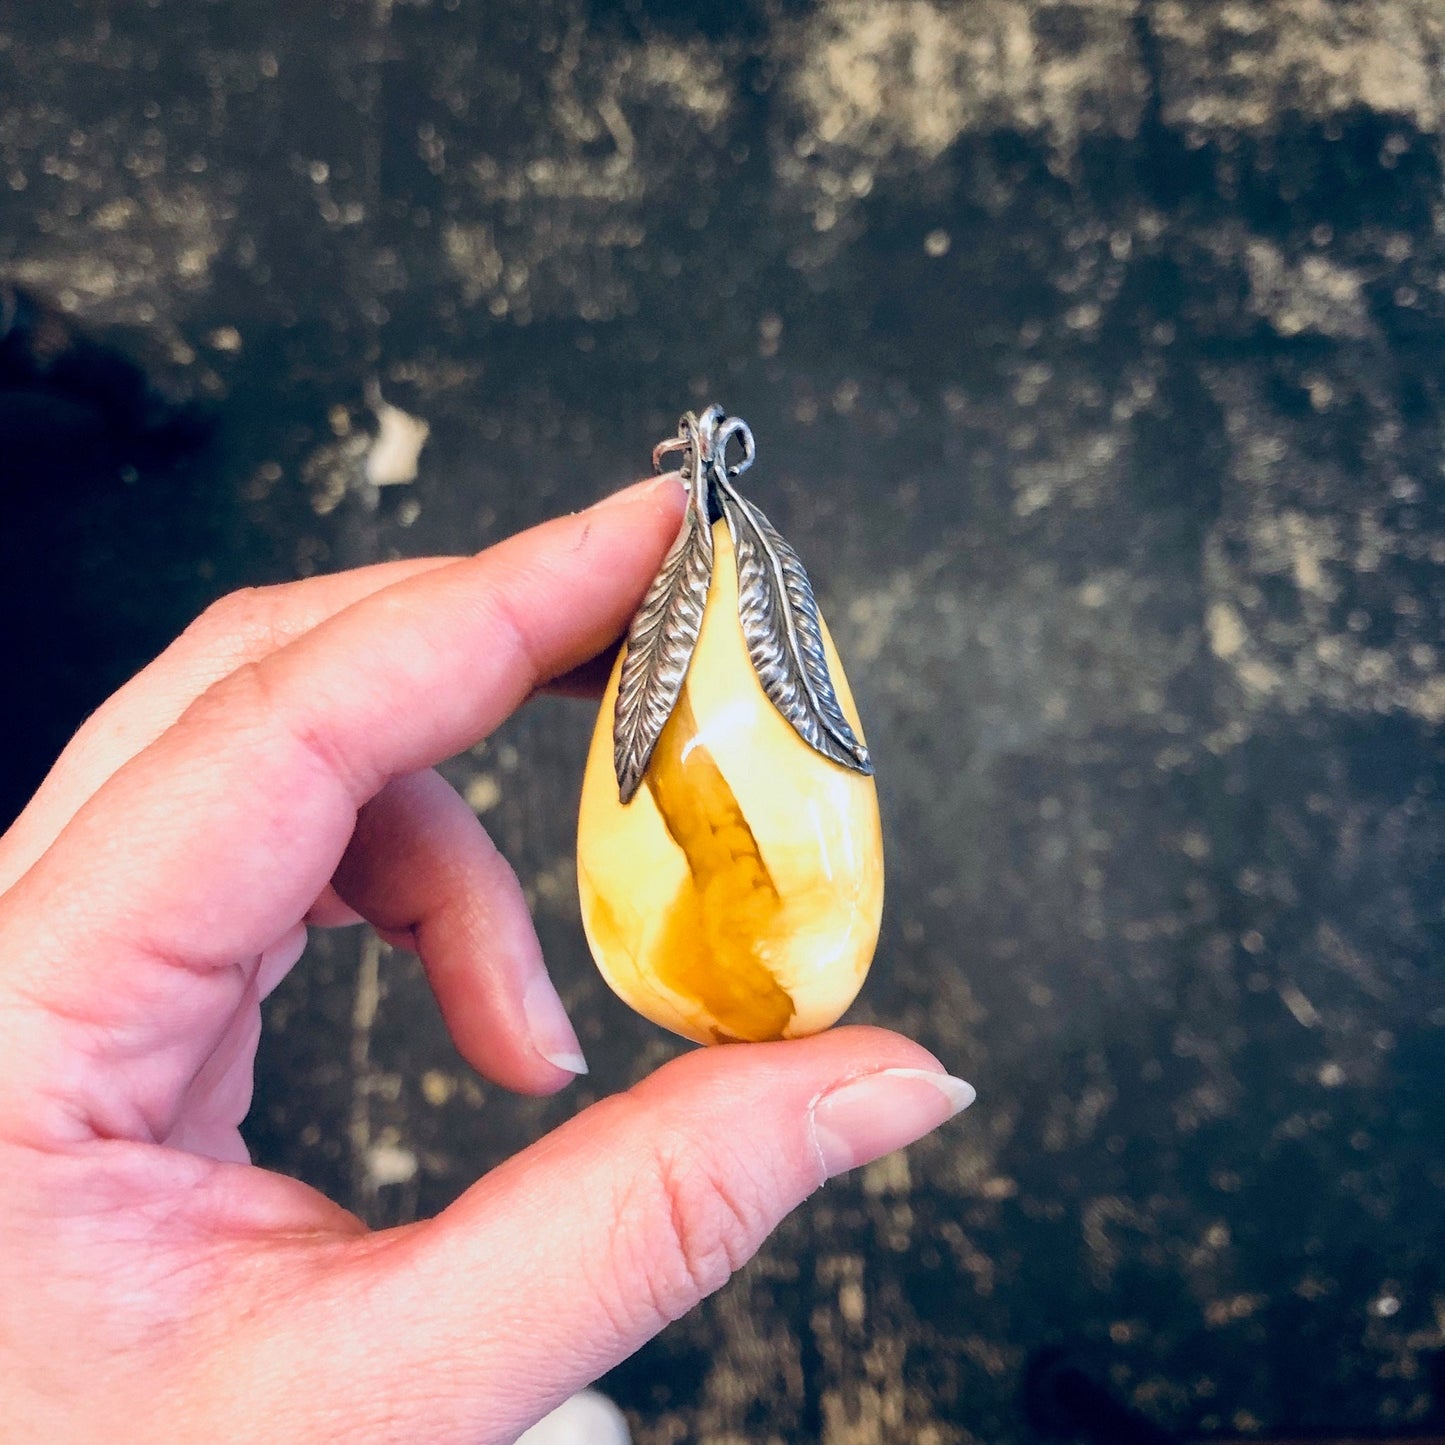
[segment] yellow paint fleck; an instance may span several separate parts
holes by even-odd
[[[1209,607],[1206,622],[1211,648],[1215,655],[1226,660],[1235,656],[1242,648],[1246,635],[1243,624],[1236,610],[1227,603],[1219,602]]]
[[[466,785],[464,795],[466,802],[473,812],[479,815],[487,812],[499,804],[502,798],[502,790],[499,782],[495,775],[490,773],[480,773],[473,776]]]

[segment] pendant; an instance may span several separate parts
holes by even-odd
[[[665,1028],[699,1042],[758,1041],[814,1034],[836,1022],[861,988],[877,944],[883,893],[882,845],[873,768],[845,676],[800,560],[759,509],[741,496],[735,482],[755,457],[747,424],[716,407],[681,418],[678,435],[657,446],[653,466],[677,451],[690,498],[679,534],[635,617],[603,697],[583,782],[578,831],[578,881],[583,923],[593,956],[610,987],[632,1008]],[[729,466],[726,452],[735,440],[740,456]]]

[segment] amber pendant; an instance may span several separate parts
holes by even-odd
[[[812,1034],[833,1024],[854,999],[867,973],[877,941],[883,894],[882,846],[872,765],[846,680],[799,558],[735,485],[755,454],[747,425],[714,408],[682,417],[678,435],[657,447],[653,463],[678,450],[690,498],[681,531],[632,624],[602,702],[584,777],[579,823],[578,874],[583,925],[600,972],[620,998],[652,1021],[700,1043],[775,1039]],[[726,450],[735,439],[742,455],[729,467]]]

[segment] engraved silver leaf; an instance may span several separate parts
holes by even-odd
[[[639,788],[660,733],[675,708],[698,637],[713,567],[713,538],[705,513],[700,515],[695,499],[690,500],[682,527],[629,628],[616,703],[614,726],[614,761],[621,803],[628,803]]]
[[[718,487],[719,500],[733,541],[737,568],[740,623],[753,667],[771,703],[810,747],[836,762],[867,775],[874,771],[868,750],[852,730],[840,706],[829,671],[818,610],[807,574],[799,558],[759,509],[748,502],[724,481]]]

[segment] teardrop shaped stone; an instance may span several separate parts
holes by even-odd
[[[730,535],[721,520],[713,525],[715,560],[700,633],[678,703],[659,738],[641,786],[628,805],[620,804],[613,758],[613,723],[621,657],[603,698],[583,781],[578,834],[578,879],[583,922],[592,953],[607,983],[630,1007],[662,1026],[697,1042],[758,1041],[813,1034],[832,1025],[855,998],[869,969],[877,941],[883,897],[882,844],[874,779],[830,761],[809,747],[769,702],[751,666],[738,618],[736,572]],[[845,715],[860,738],[863,734],[846,678],[824,624],[823,635],[832,680]]]

